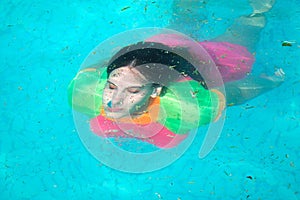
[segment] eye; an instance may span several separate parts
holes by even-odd
[[[138,93],[142,90],[139,88],[134,88],[136,87],[132,88],[128,88],[127,91],[134,94],[137,93]]]
[[[116,89],[117,87],[117,86],[111,83],[108,84],[109,89]]]

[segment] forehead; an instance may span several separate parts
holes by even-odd
[[[124,67],[123,67],[113,70],[109,76],[110,77],[107,79],[115,84],[136,85],[136,86],[143,85],[150,83],[139,71],[133,68],[130,68],[126,66]]]

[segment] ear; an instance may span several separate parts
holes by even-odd
[[[154,89],[151,95],[150,96],[150,97],[155,98],[161,94],[162,88],[161,86],[155,88]]]

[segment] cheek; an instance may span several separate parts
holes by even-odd
[[[141,104],[146,102],[150,96],[151,95],[149,95],[145,92],[146,93],[142,93],[134,95],[130,95],[128,99],[130,101],[127,103],[132,104]]]
[[[108,89],[104,89],[103,92],[103,103],[107,103],[107,102],[111,101],[113,95],[113,91]]]

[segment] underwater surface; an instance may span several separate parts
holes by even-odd
[[[197,135],[193,142],[180,158],[170,165],[156,171],[145,173],[128,173],[119,171],[106,166],[90,154],[81,141],[74,123],[72,111],[67,99],[67,87],[87,55],[100,43],[112,36],[127,30],[145,27],[168,27],[177,2],[157,0],[148,1],[130,0],[80,1],[76,0],[48,1],[22,1],[2,0],[0,6],[0,63],[0,77],[1,81],[0,94],[1,117],[0,124],[0,199],[162,199],[170,200],[213,199],[282,199],[295,200],[300,199],[300,99],[300,2],[296,0],[277,0],[273,8],[266,13],[267,23],[260,35],[260,40],[256,47],[256,61],[253,67],[253,74],[272,74],[276,68],[282,68],[286,75],[286,80],[281,86],[242,105],[227,107],[225,123],[220,137],[213,149],[206,157],[200,158],[198,154],[204,135]],[[199,10],[191,9],[190,24],[179,24],[174,29],[189,35],[197,40],[207,40],[222,34],[235,18],[252,13],[247,0],[234,0],[225,3],[219,0],[201,0]],[[189,1],[183,6],[189,7]]]

